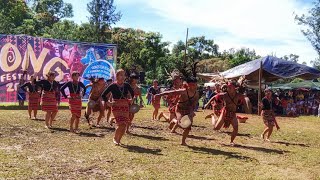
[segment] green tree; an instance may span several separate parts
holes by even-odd
[[[251,50],[248,48],[242,48],[238,50],[232,49],[229,50],[229,54],[227,56],[229,62],[231,67],[234,67],[245,63],[256,59],[261,57],[256,54],[255,50]]]
[[[0,3],[0,20],[1,18],[0,25],[0,33],[3,34],[27,34],[30,29],[29,25],[33,23],[32,20],[32,12],[31,10],[23,0],[1,0]],[[28,29],[26,29],[18,28],[18,27],[23,26]]]
[[[303,29],[302,32],[311,43],[312,45],[319,55],[320,55],[320,33],[319,35],[320,27],[320,0],[315,0],[313,4],[314,5],[313,8],[310,9],[307,15],[304,14],[300,16],[298,15],[295,16],[295,20],[299,23],[298,24],[303,26],[307,28],[305,29]]]
[[[73,17],[73,11],[72,6],[70,3],[66,3],[65,4],[63,0],[32,0],[30,3],[34,12],[34,16],[33,17],[36,22],[36,26],[35,28],[37,32],[38,35],[43,35],[46,27],[51,28],[52,28],[54,24],[58,22],[63,18],[68,18]]]
[[[114,6],[114,0],[93,0],[87,4],[87,9],[91,15],[89,18],[89,22],[94,26],[95,36],[97,42],[104,42],[106,38],[107,39],[111,39],[111,30],[110,32],[111,25],[113,25],[120,20],[122,15],[120,12],[116,12],[116,6]]]
[[[286,55],[281,58],[282,59],[293,62],[298,63],[299,59],[299,55],[293,54],[289,54],[291,55]]]

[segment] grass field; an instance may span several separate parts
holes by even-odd
[[[70,115],[68,110],[60,110],[53,129],[49,130],[44,129],[44,121],[29,120],[26,111],[12,110],[0,110],[0,179],[300,179],[320,179],[320,142],[319,137],[320,119],[313,117],[287,118],[278,118],[281,130],[273,134],[271,143],[263,142],[259,136],[263,128],[262,120],[258,116],[250,115],[246,124],[240,124],[240,132],[236,140],[237,146],[233,147],[228,146],[230,129],[224,132],[213,132],[210,127],[210,121],[203,119],[207,113],[198,112],[189,139],[187,139],[188,147],[179,146],[181,135],[175,135],[168,133],[166,122],[150,121],[151,108],[147,108],[137,113],[131,135],[126,135],[123,139],[123,147],[113,145],[112,140],[114,128],[106,124],[104,128],[89,129],[85,122],[81,121],[81,134],[70,134],[67,129]],[[41,111],[39,117],[44,117]]]

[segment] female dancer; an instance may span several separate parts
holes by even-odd
[[[82,96],[84,96],[86,91],[86,88],[82,82],[79,82],[79,76],[80,76],[79,72],[73,72],[72,75],[72,81],[70,81],[66,83],[62,86],[60,90],[62,94],[64,97],[69,99],[69,106],[72,116],[70,120],[70,132],[72,132],[79,133],[78,126],[79,126],[79,122],[81,115],[82,103],[81,99],[81,95],[80,93],[82,87]],[[68,88],[70,93],[68,97],[65,93],[65,89]]]
[[[160,98],[155,98],[155,94],[156,95],[160,93],[160,88],[158,86],[158,81],[156,80],[153,81],[153,86],[151,87],[150,88],[148,93],[152,96],[152,104],[154,108],[153,116],[153,120],[156,120],[158,115],[158,113],[160,106]]]
[[[58,110],[57,102],[56,97],[56,92],[59,91],[59,83],[54,80],[55,78],[55,73],[50,71],[47,75],[47,80],[44,80],[36,81],[36,85],[41,86],[43,90],[42,99],[42,111],[44,111],[46,112],[45,121],[45,128],[50,128],[52,127],[52,123],[57,114]]]
[[[184,88],[176,90],[164,92],[157,95],[156,94],[156,98],[160,99],[160,96],[169,95],[177,95],[179,96],[179,100],[176,106],[176,110],[175,111],[176,117],[172,121],[175,125],[172,130],[175,131],[175,129],[179,127],[180,121],[183,116],[188,115],[191,121],[192,122],[193,122],[193,118],[195,115],[194,111],[199,99],[199,95],[197,89],[197,80],[193,77],[191,77],[187,79],[186,84],[184,84]],[[181,145],[187,145],[186,143],[186,139],[191,129],[191,124],[188,128],[184,128],[183,130],[182,139]]]
[[[24,102],[26,99],[26,92],[21,88],[24,84],[24,82],[25,82],[23,78],[19,80],[19,83],[17,87],[17,98],[19,102],[19,106],[22,107],[24,106]]]
[[[120,141],[126,130],[126,127],[129,123],[129,107],[133,100],[134,94],[133,90],[129,84],[125,82],[125,71],[121,69],[119,69],[116,74],[116,82],[112,84],[106,88],[102,95],[102,97],[107,104],[107,105],[112,107],[112,112],[115,118],[115,119],[117,126],[113,140],[113,141],[116,145],[120,145]],[[108,102],[107,96],[110,92],[112,94],[113,102]]]
[[[266,89],[265,92],[265,96],[262,100],[262,110],[261,115],[263,119],[264,125],[265,123],[265,128],[262,134],[261,133],[261,138],[270,142],[270,139],[269,139],[273,131],[273,127],[276,126],[276,127],[279,131],[280,128],[275,118],[275,115],[272,108],[272,92],[270,89]],[[265,135],[267,134],[267,138],[265,139]]]
[[[139,77],[139,76],[135,74],[131,74],[130,77],[130,82],[131,88],[132,88],[134,92],[134,96],[133,103],[137,103],[138,101],[138,99],[139,97],[140,107],[144,106],[143,105],[143,101],[141,93],[141,88],[137,85]],[[134,113],[130,113],[129,116],[130,121],[129,122],[126,128],[126,132],[130,134],[129,129],[131,127],[133,119],[134,119]]]
[[[40,91],[39,93],[40,88],[39,86],[35,84],[35,77],[33,76],[30,77],[30,82],[25,83],[25,84],[20,87],[23,91],[27,92],[25,88],[27,87],[28,89],[28,97],[29,95],[28,104],[28,110],[29,118],[32,119],[32,111],[33,111],[34,118],[33,119],[37,119],[37,111],[39,107],[40,97]]]
[[[180,96],[171,94],[172,95],[168,95],[167,98],[169,105],[168,109],[170,114],[168,115],[163,112],[161,112],[158,118],[159,121],[162,117],[169,123],[176,117],[175,112],[176,106],[178,102],[179,97]],[[174,70],[170,75],[173,82],[173,86],[172,90],[178,90],[183,87],[182,86],[181,74],[180,74],[179,70]],[[169,127],[171,130],[172,128],[171,126],[171,128]]]

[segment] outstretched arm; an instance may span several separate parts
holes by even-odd
[[[156,95],[156,96],[160,96],[161,98],[161,96],[170,95],[179,95],[186,91],[186,89],[179,89],[177,90],[167,91],[157,94]]]

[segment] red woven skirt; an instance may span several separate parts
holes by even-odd
[[[115,101],[112,107],[112,112],[115,118],[117,124],[119,125],[124,124],[128,124],[130,122],[129,115],[129,103],[128,99],[117,99],[113,100]]]
[[[263,119],[264,124],[267,126],[275,126],[275,116],[273,111],[269,110],[262,110],[261,114]]]
[[[160,100],[162,99],[158,98],[154,98],[156,97],[154,95],[152,102],[153,107],[158,109],[159,107],[160,109]]]
[[[69,98],[69,107],[72,115],[74,115],[79,118],[81,117],[82,102],[81,99],[80,94],[76,94],[72,93],[70,94],[71,98],[70,100]]]
[[[38,110],[39,106],[40,98],[40,94],[37,92],[33,92],[35,93],[29,93],[29,100],[28,105],[29,109],[34,110]]]
[[[58,110],[57,102],[56,97],[56,96],[55,92],[44,91],[42,98],[42,111],[51,112],[57,112]]]

